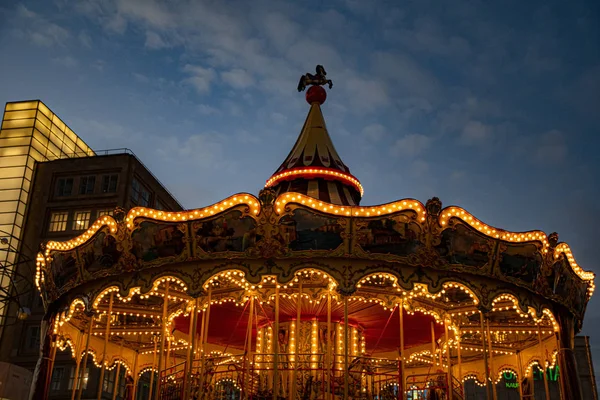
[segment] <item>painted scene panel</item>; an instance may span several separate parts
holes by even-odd
[[[520,280],[525,283],[532,284],[538,277],[541,271],[542,261],[542,257],[536,246],[532,244],[516,245],[506,245],[506,249],[500,255],[499,269],[501,274],[507,277]]]
[[[424,244],[420,241],[421,229],[418,224],[410,221],[410,217],[406,215],[398,215],[391,218],[383,218],[369,221],[366,227],[360,228],[358,232],[358,244],[366,251],[373,253],[377,253],[392,254],[402,256],[406,256],[415,252]]]
[[[139,260],[146,262],[161,258],[170,257],[181,255],[185,248],[184,233],[178,229],[176,224],[160,224],[149,221],[143,221],[139,226],[132,234],[132,246],[131,253]]]
[[[115,238],[111,235],[104,231],[100,231],[86,244],[81,247],[80,254],[82,259],[84,274],[88,273],[93,276],[98,275],[102,275],[102,272],[106,272],[118,262],[121,256],[121,252],[117,250],[117,243]]]
[[[257,239],[256,230],[256,223],[254,219],[250,217],[242,217],[242,212],[235,210],[211,220],[202,222],[197,222],[193,224],[197,246],[208,253],[229,251],[238,252],[242,252],[255,244]]]
[[[552,294],[558,297],[565,304],[580,313],[584,312],[585,303],[587,296],[587,283],[580,279],[572,270],[565,256],[563,255],[553,263],[546,276],[542,276],[540,280],[546,284]]]
[[[79,269],[76,256],[76,252],[74,251],[62,252],[53,252],[52,257],[51,268],[53,280],[55,285],[59,290],[64,287],[73,285],[79,281]]]
[[[279,221],[280,231],[280,236],[279,240],[289,245],[289,248],[294,251],[313,250],[333,250],[340,246],[343,242],[341,234],[344,229],[337,221],[337,219],[323,216],[301,209],[296,209],[291,216],[285,216]]]
[[[466,226],[459,224],[454,229],[450,228],[443,231],[442,234],[441,243],[436,248],[437,252],[451,264],[459,264],[479,268],[486,266],[489,262],[493,245],[493,241],[477,233]]]

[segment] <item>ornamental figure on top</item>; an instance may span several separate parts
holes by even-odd
[[[328,85],[331,90],[333,84],[331,80],[326,78],[326,71],[322,65],[316,65],[316,74],[307,73],[301,76],[298,86],[298,91],[300,92],[305,90],[308,85]]]

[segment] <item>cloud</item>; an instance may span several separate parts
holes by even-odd
[[[398,157],[403,156],[412,157],[416,157],[431,146],[432,140],[430,137],[420,134],[409,134],[399,139],[394,143],[390,149],[390,153],[394,156]]]
[[[74,68],[78,67],[79,63],[76,59],[72,57],[67,55],[68,56],[58,57],[53,59],[52,61],[57,65],[67,68]]]
[[[216,78],[216,74],[213,68],[205,68],[201,66],[196,65],[186,64],[183,69],[187,73],[190,75],[188,78],[184,79],[184,82],[190,85],[200,94],[205,94],[209,92],[212,83]]]
[[[563,133],[557,130],[551,130],[541,135],[535,155],[537,161],[544,164],[561,163],[567,158],[568,152],[568,148]]]
[[[145,47],[151,49],[160,49],[170,47],[162,38],[162,37],[155,32],[151,31],[147,31],[146,34]]]
[[[58,46],[64,46],[70,37],[70,32],[66,29],[54,23],[50,22],[38,14],[30,10],[20,3],[16,9],[16,15],[17,19],[22,19],[21,28],[24,29],[26,35],[31,42],[39,46],[47,47]]]
[[[254,85],[255,82],[254,79],[246,70],[237,68],[227,71],[221,73],[221,79],[232,87],[236,89],[244,89]]]
[[[376,124],[371,124],[363,128],[362,133],[369,141],[376,142],[380,141],[384,137],[386,133],[386,129],[383,125],[375,123]]]
[[[92,48],[92,40],[88,33],[84,31],[81,31],[78,36],[78,39],[81,45],[87,48]]]
[[[206,104],[199,104],[197,107],[198,112],[203,115],[207,116],[210,115],[214,115],[221,114],[221,112],[219,109]]]
[[[464,127],[461,133],[459,140],[461,144],[468,145],[478,145],[489,142],[493,135],[493,131],[492,127],[483,123],[479,121],[468,121]]]

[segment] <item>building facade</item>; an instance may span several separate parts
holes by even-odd
[[[165,210],[181,210],[182,206],[140,161],[130,150],[122,149],[95,153],[51,111],[40,101],[7,103],[0,133],[0,237],[7,239],[7,246],[0,248],[1,261],[5,266],[2,284],[10,288],[10,275],[17,272],[29,282],[28,288],[34,288],[35,256],[41,243],[51,240],[66,240],[83,232],[99,217],[112,213],[116,207],[127,209],[137,206],[145,206]],[[0,339],[0,359],[7,371],[16,366],[33,371],[39,358],[40,336],[40,323],[44,314],[44,305],[36,289],[24,290],[20,287],[16,290],[23,293],[16,301],[1,303],[3,321]],[[70,398],[75,364],[71,355],[58,351],[51,386],[50,398]],[[104,383],[107,398],[112,398],[115,370],[105,376]],[[89,397],[95,397],[96,385],[89,384]],[[95,383],[96,368],[91,367],[90,380]],[[24,319],[13,318],[20,311]],[[19,251],[7,251],[9,247]],[[22,287],[25,282],[16,282]]]

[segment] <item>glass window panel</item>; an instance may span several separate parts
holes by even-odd
[[[20,178],[0,178],[0,189],[20,189],[23,183],[23,179],[22,177]]]
[[[37,108],[44,114],[48,117],[51,118],[53,114],[45,104],[40,101],[41,102],[37,102]]]
[[[20,155],[24,155],[28,153],[29,147],[30,146],[18,146],[16,147],[0,147],[0,157],[6,157]],[[0,145],[2,144],[0,140]]]
[[[96,177],[94,176],[83,176],[85,177],[80,177],[79,188],[79,194],[82,195],[89,194],[93,194],[94,192]]]
[[[4,114],[4,120],[24,119],[35,118],[36,112],[35,108],[31,110],[13,111],[6,111]]]
[[[20,110],[29,109],[33,109],[37,108],[38,104],[38,101],[28,101],[26,102],[15,102],[7,103],[5,108],[7,111]]]
[[[29,146],[31,140],[30,135],[29,137],[9,138],[3,138],[1,142],[0,143],[3,147],[24,146]]]
[[[0,201],[16,201],[20,198],[21,190],[19,189],[13,189],[5,190],[0,187]]]
[[[49,142],[48,145],[48,150],[54,154],[58,159],[61,153],[60,148],[53,143],[54,142]]]
[[[20,177],[24,176],[25,171],[25,167],[23,166],[19,166],[21,167],[12,167],[0,168],[0,176],[7,178]]]
[[[23,220],[24,219],[23,215],[19,214],[15,214],[14,223],[14,224],[18,226],[22,226]]]
[[[54,212],[51,214],[49,228],[48,230],[51,232],[65,231],[67,227],[68,213],[69,212],[63,211],[59,212]]]
[[[63,151],[68,154],[73,153],[75,153],[75,143],[71,140],[65,135],[64,140],[63,147]]]
[[[2,130],[0,134],[0,138],[8,138],[20,137],[31,136],[31,128],[17,128],[15,129],[6,129]],[[1,139],[0,140],[1,143]]]
[[[12,233],[15,238],[19,238],[20,237],[21,229],[19,226],[13,225],[13,231]]]
[[[56,195],[59,196],[69,196],[71,195],[73,191],[73,187],[74,179],[72,178],[59,178],[57,181]]]
[[[21,184],[24,191],[25,189],[28,193],[31,185],[31,180],[27,179],[23,179]]]
[[[23,190],[21,190],[21,192],[19,200],[25,203],[27,203],[27,201],[29,193],[27,191]]]
[[[53,127],[50,134],[49,139],[53,144],[59,148],[62,146],[64,134],[62,132],[58,131],[56,127],[53,126]]]
[[[10,234],[13,228],[13,224],[3,224],[1,225],[0,226],[0,233],[6,233]],[[4,259],[2,257],[6,255],[5,253],[3,254],[0,253],[0,259]]]
[[[35,166],[35,162],[36,162],[34,158],[30,156],[27,156],[27,161],[26,163],[27,167],[33,169]]]
[[[64,377],[64,367],[54,367],[53,371],[52,372],[52,377],[50,386],[50,390],[53,391],[58,391],[61,389],[61,385]]]
[[[33,139],[31,142],[32,147],[36,150],[43,156],[44,156],[44,158],[47,153],[47,146],[45,146],[37,140]]]
[[[0,225],[9,224],[13,224],[15,220],[15,214],[11,212],[10,213],[6,213],[0,212]]]
[[[31,148],[29,155],[35,160],[38,161],[46,161],[45,153],[40,153],[38,150]]]
[[[22,202],[19,201],[18,203],[17,212],[21,214],[25,215],[26,204]]]
[[[118,174],[114,174],[110,175],[104,175],[102,178],[102,193],[115,193],[117,189],[118,178]]]
[[[55,126],[62,132],[66,131],[65,130],[66,125],[65,124],[55,113],[52,118],[52,121]]]
[[[1,201],[0,204],[0,212],[5,213],[13,213],[17,211],[18,203],[18,201]]]
[[[110,208],[112,209],[107,209],[97,210],[97,218],[99,218],[103,216],[108,215],[112,216],[114,211],[114,209]]]
[[[78,138],[76,134],[68,127],[65,127],[65,135],[75,144]]]
[[[74,215],[72,227],[73,230],[84,230],[88,228],[89,226],[91,211],[77,211]]]
[[[39,131],[40,135],[43,135],[46,139],[46,141],[48,136],[49,138],[50,133],[50,129],[40,122],[41,121],[36,120],[35,124],[35,128]],[[42,142],[44,142],[42,140],[38,139],[39,140]]]
[[[38,113],[36,117],[38,121],[35,122],[39,122],[49,129],[52,124],[51,125],[51,120],[43,114],[42,113]]]
[[[23,155],[19,156],[14,156],[4,157],[0,158],[0,167],[12,167],[25,165],[27,161],[28,156],[26,155]]]
[[[47,145],[49,140],[47,136],[43,132],[38,129],[34,129],[33,132],[33,137],[45,146]]]
[[[33,126],[35,121],[34,119],[21,119],[17,120],[13,120],[7,121],[6,120],[2,122],[2,129],[20,128]]]

